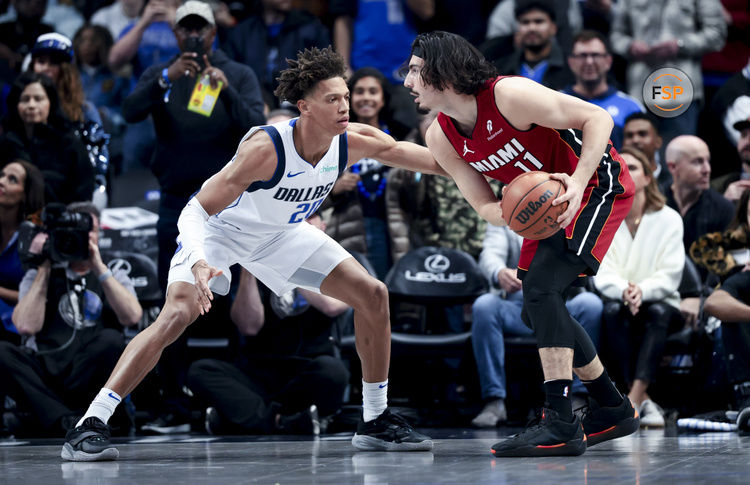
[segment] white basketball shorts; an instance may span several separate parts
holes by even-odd
[[[349,253],[322,231],[304,221],[294,228],[276,233],[261,239],[235,232],[228,232],[209,224],[205,225],[204,249],[208,264],[221,270],[223,274],[209,281],[210,290],[220,295],[226,295],[229,291],[231,283],[230,265],[238,263],[279,296],[297,287],[303,288],[318,292],[322,282],[334,268],[344,260],[351,257]],[[177,281],[194,284],[195,280],[187,261],[187,253],[179,248],[171,260],[168,278],[168,286]]]

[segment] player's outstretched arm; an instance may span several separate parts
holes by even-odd
[[[350,123],[348,130],[349,152],[349,160],[351,164],[365,157],[373,158],[388,166],[403,168],[412,171],[446,176],[448,175],[436,161],[427,148],[410,142],[401,141],[397,142],[389,135],[371,126],[357,123]]]
[[[585,188],[605,153],[614,123],[610,115],[602,108],[574,97],[557,92],[525,78],[520,77],[504,78],[495,85],[495,99],[499,110],[502,105],[502,113],[515,128],[522,130],[529,129],[533,124],[556,129],[574,129],[582,131],[581,157],[573,175],[561,174],[553,174],[553,177],[561,181],[566,187],[566,193],[553,201],[553,205],[569,202],[568,209],[557,219],[563,229],[569,225],[579,208]]]
[[[437,161],[454,181],[464,197],[482,218],[494,225],[499,226],[506,225],[498,199],[485,178],[460,158],[435,120],[428,129],[426,135],[427,144]]]

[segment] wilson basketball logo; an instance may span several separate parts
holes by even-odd
[[[544,207],[544,203],[551,199],[554,195],[551,190],[548,189],[540,195],[537,200],[531,201],[515,215],[515,219],[521,224],[526,224],[531,218],[540,208]]]
[[[551,178],[550,174],[538,171],[532,171],[520,175],[514,178],[504,191],[501,203],[503,217],[507,222],[511,230],[528,239],[543,239],[555,233],[559,228],[557,220],[567,207],[567,201],[554,207],[552,202],[566,192],[561,182]]]

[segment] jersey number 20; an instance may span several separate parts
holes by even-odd
[[[319,207],[324,199],[320,199],[316,201],[311,203],[302,203],[297,206],[297,211],[292,214],[288,223],[291,224],[295,224],[301,222],[305,219],[310,218]]]

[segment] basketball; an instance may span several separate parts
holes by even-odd
[[[501,205],[503,216],[512,230],[525,238],[537,240],[545,239],[555,233],[560,228],[557,219],[567,208],[567,202],[555,207],[551,202],[566,192],[560,181],[551,178],[548,173],[539,171],[531,171],[518,176],[508,185],[503,194]]]

